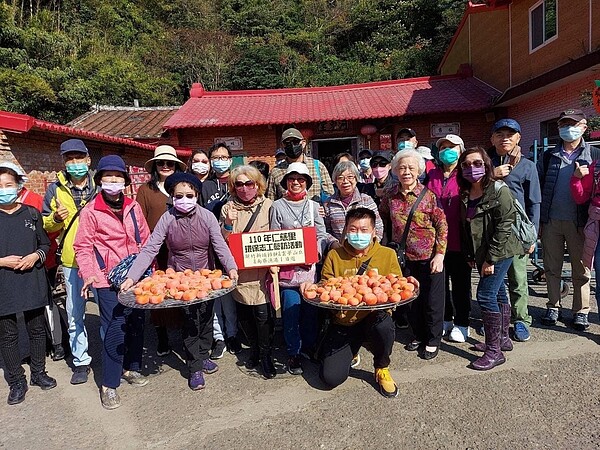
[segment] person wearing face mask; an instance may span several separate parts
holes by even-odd
[[[294,375],[302,375],[301,353],[311,354],[316,344],[317,332],[317,314],[315,307],[301,302],[299,287],[299,278],[315,280],[316,276],[316,264],[310,265],[288,266],[282,267],[279,271],[283,325],[283,332],[289,359],[287,367],[289,372]],[[319,213],[319,204],[308,197],[308,191],[314,182],[306,165],[300,162],[289,164],[286,174],[281,181],[281,185],[286,187],[286,193],[284,197],[273,202],[270,215],[270,226],[272,230],[293,229],[304,227],[316,227],[318,252],[320,256],[324,255],[330,247],[339,245],[334,237],[327,233],[323,218]]]
[[[278,148],[275,153],[275,165],[279,167],[280,166],[286,161],[286,153],[284,149],[282,148]]]
[[[495,168],[494,173],[495,178],[503,180],[508,186],[515,199],[519,202],[536,228],[539,229],[541,194],[538,175],[535,164],[528,159],[523,157],[519,144],[521,137],[521,129],[519,123],[513,119],[501,119],[494,124],[490,140],[493,146],[487,151]],[[527,263],[529,254],[515,255],[508,272],[508,281],[510,305],[502,304],[503,325],[502,330],[504,346],[503,350],[507,351],[512,349],[512,344],[508,335],[510,321],[514,321],[514,340],[523,342],[529,340],[530,336],[529,328],[533,320],[528,312],[529,291],[527,277]],[[536,245],[532,245],[528,252],[533,253]]]
[[[210,174],[210,170],[211,166],[210,161],[208,155],[203,149],[197,149],[192,152],[192,154],[188,163],[188,172],[194,174],[198,178],[201,183],[207,180]]]
[[[164,186],[165,180],[172,174],[185,171],[187,166],[177,157],[176,149],[168,145],[160,145],[154,151],[153,157],[144,164],[145,169],[150,175],[150,179],[139,187],[136,198],[152,233],[159,219],[167,210],[170,198]],[[171,352],[168,334],[168,329],[180,329],[183,323],[181,312],[174,308],[163,309],[150,311],[150,321],[154,325],[158,340],[156,354],[161,357],[166,356]],[[163,270],[167,269],[168,255],[167,245],[162,245],[156,259],[156,269]]]
[[[269,269],[265,268],[239,270],[239,277],[237,287],[231,294],[236,303],[238,322],[241,329],[246,336],[250,344],[251,356],[246,362],[246,368],[251,369],[260,364],[264,376],[268,379],[275,376],[275,371],[271,357],[274,325],[273,312],[268,294],[266,280]],[[231,172],[229,180],[230,200],[222,207],[220,220],[223,237],[227,241],[231,233],[269,231],[269,219],[272,201],[264,196],[266,185],[265,179],[257,169],[249,165],[235,167]]]
[[[397,151],[409,150],[413,150],[417,148],[418,144],[415,131],[410,128],[404,128],[398,131],[396,138],[397,144]]]
[[[224,272],[233,280],[238,280],[237,267],[233,257],[222,235],[218,221],[213,213],[197,204],[202,187],[197,177],[188,173],[176,173],[166,179],[165,188],[172,198],[173,205],[162,215],[148,241],[141,250],[129,271],[126,279],[121,286],[121,291],[127,291],[140,279],[157,254],[164,241],[169,249],[168,267],[178,271],[189,269],[194,271],[206,268],[215,269],[210,252],[214,251],[224,268]],[[180,308],[184,317],[182,334],[188,372],[188,385],[191,390],[197,391],[205,388],[204,374],[212,374],[218,370],[218,365],[208,357],[213,341],[213,308],[215,299]]]
[[[14,405],[23,402],[28,388],[25,372],[22,366],[19,345],[19,328],[17,322],[17,314],[23,313],[29,341],[31,378],[30,384],[46,390],[56,387],[57,382],[46,373],[45,359],[46,339],[44,311],[49,299],[49,291],[44,264],[50,245],[49,239],[43,228],[41,215],[35,208],[17,203],[19,187],[23,182],[23,178],[14,170],[3,164],[0,168],[0,350],[4,363],[4,376],[9,385],[8,405]]]
[[[561,282],[565,242],[568,249],[570,258],[573,287],[572,326],[580,332],[589,327],[588,319],[590,291],[590,270],[582,264],[584,236],[583,228],[588,220],[588,202],[578,205],[572,197],[570,189],[570,181],[577,165],[585,166],[600,158],[600,149],[590,146],[583,138],[583,134],[587,128],[587,118],[581,110],[572,109],[561,112],[558,122],[559,132],[561,139],[555,148],[547,151],[538,160],[538,171],[542,193],[542,200],[540,210],[540,218],[541,238],[544,251],[543,258],[548,294],[547,310],[541,322],[547,326],[554,326],[561,317]]]
[[[139,204],[124,195],[125,187],[131,183],[125,163],[119,155],[108,155],[100,159],[94,177],[96,184],[100,186],[100,194],[81,211],[80,222],[74,241],[75,254],[81,276],[85,280],[80,293],[85,299],[89,287],[96,289],[102,331],[104,336],[102,348],[102,384],[100,394],[102,406],[107,409],[114,409],[119,407],[121,403],[117,390],[122,380],[136,386],[145,386],[149,380],[141,374],[144,334],[145,310],[126,308],[118,301],[117,292],[110,284],[106,275],[124,258],[139,251],[136,233],[144,244],[150,235],[150,231]]]
[[[322,205],[334,192],[333,184],[326,166],[320,161],[314,159],[306,154],[307,143],[300,131],[295,128],[288,128],[283,132],[281,140],[286,156],[286,161],[273,168],[268,179],[266,195],[269,199],[276,200],[285,196],[287,190],[282,186],[281,181],[284,177],[289,166],[294,163],[304,163],[308,169],[310,176],[315,181],[308,190],[308,194],[309,198],[316,201]]]
[[[374,182],[374,175],[372,174],[372,170],[370,165],[370,161],[372,157],[372,152],[369,150],[362,150],[359,154],[359,163],[358,165],[360,173],[360,178],[358,181],[365,184],[372,183]]]
[[[220,216],[220,208],[227,202],[229,195],[227,186],[232,160],[232,153],[229,147],[223,143],[217,143],[210,147],[208,154],[212,172],[208,179],[202,183],[201,200],[201,205],[214,213],[217,218]]]
[[[457,180],[457,163],[460,155],[465,149],[463,140],[458,136],[453,134],[449,134],[437,141],[436,146],[439,150],[439,159],[442,165],[429,172],[427,187],[435,194],[445,214],[448,227],[448,245],[444,260],[446,278],[445,305],[443,335],[448,335],[449,340],[455,342],[465,342],[469,335],[469,321],[471,306],[471,268],[462,251],[460,233],[461,227],[460,210],[460,191]]]
[[[461,191],[461,204],[462,248],[470,264],[475,267],[480,275],[476,296],[482,315],[485,334],[485,352],[481,357],[471,363],[470,367],[476,370],[488,370],[505,362],[505,358],[502,352],[503,342],[501,305],[509,305],[504,280],[514,256],[522,253],[522,246],[511,229],[516,217],[514,199],[507,185],[503,181],[494,181],[494,170],[490,159],[483,147],[473,147],[463,152],[458,160],[457,180]]]
[[[353,359],[365,341],[370,341],[369,350],[373,355],[374,375],[381,394],[389,398],[398,396],[398,388],[389,371],[390,358],[395,338],[395,327],[389,310],[335,313],[332,322],[324,338],[321,350],[320,378],[330,388],[334,388],[342,384],[348,377]],[[375,235],[375,213],[368,208],[358,207],[347,212],[345,224],[345,238],[342,246],[329,252],[324,261],[321,278],[325,280],[335,277],[345,277],[355,275],[361,268],[364,273],[369,269],[376,269],[380,275],[396,274],[402,275],[395,252],[391,249],[380,245]],[[411,282],[418,286],[417,279],[409,277]],[[307,287],[308,283],[301,286],[301,292]]]
[[[435,358],[438,354],[442,336],[445,294],[444,256],[446,251],[448,227],[443,210],[439,207],[435,194],[419,183],[418,179],[425,169],[425,160],[416,150],[405,150],[396,154],[392,161],[392,170],[398,177],[400,183],[389,190],[380,205],[380,214],[385,223],[391,223],[390,241],[398,243],[402,241],[407,226],[409,231],[404,242],[405,248],[406,265],[404,271],[419,280],[421,287],[418,298],[410,306],[408,317],[414,336],[413,340],[404,347],[408,351],[418,351],[421,358],[428,360]],[[411,222],[407,224],[407,218],[414,206],[414,213]]]
[[[389,151],[383,151],[381,152],[375,153],[370,162],[374,179],[375,194],[373,198],[377,205],[379,205],[386,189],[390,189],[397,181],[391,176],[391,163],[392,157]]]
[[[80,276],[73,248],[73,243],[79,222],[79,212],[86,204],[90,202],[96,193],[96,188],[92,173],[89,168],[91,161],[88,150],[83,141],[76,139],[70,139],[61,143],[60,150],[66,169],[57,173],[57,180],[48,187],[44,197],[42,212],[44,229],[49,234],[60,233],[58,238],[66,292],[66,307],[70,350],[73,357],[73,374],[71,378],[71,384],[81,384],[87,382],[90,369],[91,358],[88,352],[88,339],[84,321],[86,299],[80,295],[83,284],[83,280]]]

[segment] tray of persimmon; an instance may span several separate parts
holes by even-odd
[[[408,304],[418,297],[418,289],[404,277],[391,274],[384,276],[370,270],[366,274],[347,277],[334,277],[309,286],[303,291],[303,297],[306,302],[324,308],[338,310],[372,310],[393,308],[400,305]]]
[[[223,275],[221,270],[202,269],[194,271],[190,269],[180,272],[170,269],[165,271],[157,270],[149,277],[142,279],[131,289],[126,292],[119,292],[119,302],[125,306],[143,309],[159,309],[186,306],[215,299],[220,297],[232,291],[236,287],[236,282]]]

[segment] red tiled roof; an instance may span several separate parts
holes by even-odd
[[[31,116],[4,111],[0,111],[0,130],[18,133],[26,133],[32,130],[41,130],[70,137],[72,137],[107,143],[123,145],[153,151],[155,146],[134,141],[130,139],[111,136],[105,134],[73,128],[73,127],[62,125],[37,119]]]
[[[160,138],[163,131],[163,125],[176,111],[180,107],[176,106],[160,107],[123,107],[97,106],[90,111],[75,119],[66,125],[74,128],[96,132],[118,137],[136,139],[156,139]]]
[[[166,129],[301,123],[341,120],[356,120],[438,113],[479,111],[491,107],[493,98],[501,93],[476,78],[457,75],[397,80],[340,86],[308,88],[263,90],[206,92],[197,83],[192,87],[190,99],[163,125]]]

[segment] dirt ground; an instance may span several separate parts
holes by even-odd
[[[476,449],[519,449],[523,448],[574,449],[600,448],[600,331],[596,303],[592,300],[591,326],[587,332],[576,332],[563,323],[552,329],[541,326],[539,320],[545,309],[545,286],[530,284],[530,312],[534,318],[531,341],[516,344],[505,364],[487,372],[476,372],[466,367],[477,355],[468,348],[479,336],[471,329],[470,344],[443,343],[439,357],[425,362],[402,348],[411,339],[408,331],[398,332],[390,370],[400,389],[399,397],[388,400],[379,394],[374,383],[371,356],[365,349],[361,350],[362,362],[343,386],[330,391],[324,390],[318,378],[317,365],[304,361],[305,375],[295,377],[284,372],[285,352],[279,335],[277,355],[279,374],[274,380],[265,380],[240,368],[248,353],[247,349],[238,357],[228,354],[219,361],[220,371],[207,377],[207,388],[195,393],[187,388],[185,365],[177,353],[182,354],[180,337],[174,331],[171,336],[177,352],[163,359],[155,356],[155,332],[148,325],[144,371],[152,381],[142,389],[126,385],[120,388],[122,407],[113,411],[105,411],[100,404],[98,390],[101,373],[97,308],[89,303],[88,330],[92,343],[93,373],[88,384],[76,386],[69,385],[71,370],[65,361],[48,362],[48,373],[58,379],[58,387],[46,392],[31,387],[24,404],[6,406],[7,385],[0,384],[0,447],[10,449],[53,449],[76,448],[130,449],[153,448],[185,449],[194,448],[248,448],[353,449],[357,448]],[[563,303],[569,309],[572,300],[569,295]],[[571,318],[570,310],[565,310],[565,322]]]

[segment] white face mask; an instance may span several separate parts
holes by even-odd
[[[102,182],[101,185],[101,189],[109,195],[117,195],[124,191],[125,187],[125,183],[123,182]]]
[[[192,170],[195,174],[204,175],[208,172],[210,168],[209,164],[201,162],[193,162],[191,168],[192,166]]]

